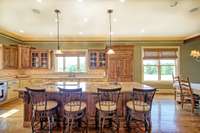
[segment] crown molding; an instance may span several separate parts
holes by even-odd
[[[200,40],[200,33],[196,33],[198,34],[195,34],[184,39],[184,44],[192,41]]]

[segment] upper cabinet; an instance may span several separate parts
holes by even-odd
[[[18,47],[19,55],[19,68],[30,68],[30,47],[26,46],[20,46]]]
[[[46,69],[50,68],[51,64],[50,61],[51,55],[51,51],[49,50],[31,49],[31,68],[42,68]]]
[[[108,80],[111,81],[115,81],[124,82],[133,81],[133,46],[114,46],[113,48],[116,54],[108,55],[108,63],[107,70]]]
[[[3,65],[3,68],[8,69],[14,69],[18,68],[18,47],[16,46],[3,46],[2,53],[3,53],[2,57],[3,55],[3,63],[2,61]]]
[[[105,50],[89,50],[89,56],[88,60],[89,68],[92,69],[105,69],[106,67],[106,63],[107,65],[106,60],[106,55]]]
[[[51,67],[51,59],[52,57],[51,52],[52,54],[51,50],[34,49],[28,46],[24,45],[16,45],[12,46],[4,45],[0,44],[0,69],[19,69],[38,68],[50,69]]]

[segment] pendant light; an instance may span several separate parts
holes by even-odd
[[[113,10],[111,9],[108,10],[109,18],[109,31],[110,29],[109,36],[109,45],[108,49],[107,54],[115,54],[114,50],[112,48],[112,27],[111,22],[112,18],[111,20],[111,15],[113,12]]]
[[[62,51],[60,49],[60,45],[59,38],[60,40],[59,35],[59,14],[61,13],[60,10],[56,9],[54,10],[56,14],[57,19],[56,17],[57,27],[57,47],[56,54],[62,54]]]

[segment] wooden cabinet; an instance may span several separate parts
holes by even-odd
[[[18,98],[18,92],[14,91],[14,90],[19,88],[19,81],[17,80],[9,80],[8,82],[7,97],[6,102],[8,102],[14,100]]]
[[[14,68],[12,69],[18,68],[18,47],[16,46],[3,46],[3,68],[9,69],[10,68]]]
[[[107,70],[108,80],[111,81],[118,81],[123,82],[132,81],[133,79],[133,46],[117,46],[113,47],[113,48],[115,52],[116,53],[112,55],[108,55],[108,65]]]
[[[51,65],[50,60],[51,55],[50,57],[51,52],[48,50],[42,50],[36,49],[32,49],[31,52],[31,67],[34,68],[46,68],[44,69],[50,68]]]
[[[89,63],[89,68],[92,69],[105,69],[106,67],[106,55],[105,50],[89,50],[89,54],[88,63],[89,61],[88,65]]]
[[[30,47],[26,46],[19,46],[18,50],[19,52],[19,68],[30,68]]]

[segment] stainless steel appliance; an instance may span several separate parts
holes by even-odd
[[[0,81],[0,103],[5,101],[7,96],[7,90],[8,84],[7,86],[7,81]]]

